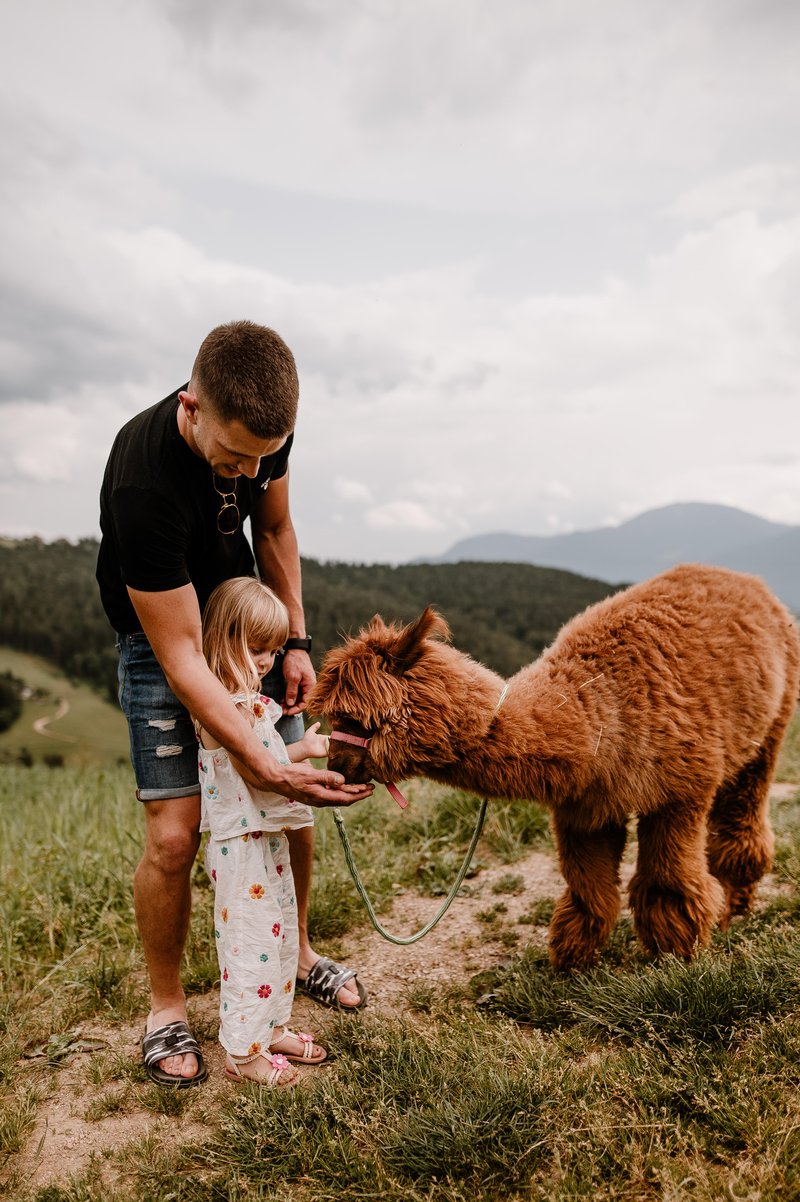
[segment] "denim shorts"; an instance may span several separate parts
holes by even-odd
[[[128,724],[132,763],[137,786],[137,798],[143,802],[188,796],[199,794],[197,740],[193,724],[186,709],[172,691],[144,633],[117,634],[119,699]],[[305,731],[302,714],[281,718],[276,727],[286,744],[299,740]],[[283,680],[280,661],[277,662],[262,684],[263,692],[279,701],[283,695]]]

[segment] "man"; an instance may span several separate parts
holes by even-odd
[[[212,588],[226,578],[258,572],[288,606],[291,630],[282,664],[285,683],[284,712],[301,735],[305,698],[314,680],[303,614],[299,554],[288,502],[288,469],[299,391],[294,357],[275,331],[241,320],[215,328],[200,347],[189,384],[131,420],[118,434],[109,458],[101,492],[101,539],[97,573],[104,609],[118,634],[120,699],[128,721],[138,798],[145,803],[146,832],[144,852],[134,878],[135,910],[152,989],[143,1050],[149,1075],[160,1084],[185,1085],[202,1081],[207,1074],[198,1045],[189,1032],[179,967],[190,918],[190,872],[198,848],[200,807],[196,739],[190,714],[247,768],[252,784],[316,806],[347,805],[368,795],[372,788],[345,785],[340,775],[304,764],[280,765],[261,744],[204,661],[201,640],[201,613]],[[316,999],[355,1008],[366,997],[353,972],[316,955],[308,941],[306,918],[313,850],[312,827],[290,833],[290,852],[296,887],[301,944],[298,979]],[[253,550],[242,529],[247,517],[251,519]]]

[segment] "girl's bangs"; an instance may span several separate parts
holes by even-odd
[[[277,650],[285,641],[288,636],[289,622],[280,612],[272,614],[268,617],[264,616],[261,620],[255,619],[248,635],[248,642],[258,644],[269,650]]]

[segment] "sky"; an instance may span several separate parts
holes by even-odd
[[[97,493],[113,436],[126,419],[183,385],[204,334],[221,322],[244,317],[274,327],[294,350],[302,384],[291,471],[292,512],[303,554],[324,560],[396,562],[438,554],[468,535],[493,531],[551,534],[615,524],[651,508],[688,500],[734,505],[775,521],[800,525],[800,5],[791,0],[313,0],[5,0],[0,31],[0,284],[2,291],[0,342],[0,535],[80,538],[99,534]]]

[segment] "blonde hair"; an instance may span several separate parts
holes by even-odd
[[[203,614],[203,652],[211,670],[232,693],[257,694],[260,689],[259,673],[248,648],[253,645],[272,650],[282,647],[289,635],[289,616],[285,605],[268,587],[252,577],[236,577],[223,582],[210,595]]]

